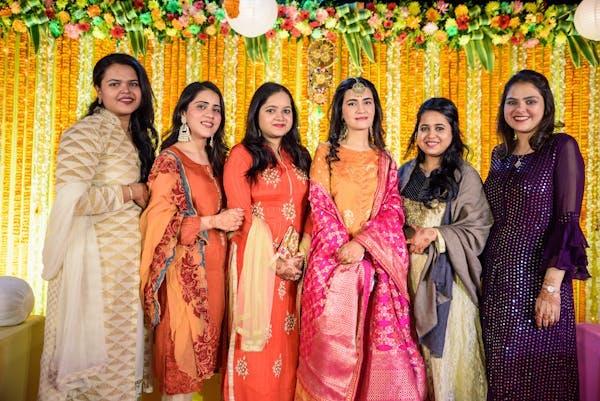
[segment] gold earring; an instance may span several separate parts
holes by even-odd
[[[178,136],[178,141],[181,142],[189,142],[191,141],[191,137],[189,127],[187,124],[186,118],[183,114],[181,117],[181,125],[179,129]]]
[[[341,132],[339,136],[339,141],[344,141],[347,137],[348,129],[346,124],[344,120],[342,123],[342,128]]]

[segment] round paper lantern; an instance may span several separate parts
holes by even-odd
[[[593,40],[600,40],[600,0],[583,0],[576,10],[574,17],[574,24],[577,31],[582,37]]]
[[[227,21],[232,28],[241,35],[248,37],[256,37],[263,34],[273,27],[276,21],[278,10],[276,0],[240,0],[239,5],[239,15],[235,18],[231,18],[226,14]]]
[[[27,319],[33,308],[34,302],[34,297],[32,289],[27,282],[19,278],[8,276],[0,276],[0,326],[8,326],[20,324]]]

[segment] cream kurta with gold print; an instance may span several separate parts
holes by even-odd
[[[56,164],[56,187],[67,183],[80,182],[89,183],[90,187],[76,205],[75,215],[88,215],[93,217],[100,255],[104,314],[98,318],[104,320],[108,365],[99,376],[92,377],[90,389],[84,392],[74,391],[67,395],[57,392],[54,383],[56,376],[51,367],[56,345],[56,314],[62,271],[49,283],[44,345],[38,400],[102,400],[111,401],[136,399],[136,353],[139,305],[139,261],[141,236],[139,230],[140,208],[132,201],[123,204],[122,186],[139,180],[140,164],[137,150],[121,127],[119,119],[109,111],[100,108],[94,115],[83,118],[65,131],[61,138]]]

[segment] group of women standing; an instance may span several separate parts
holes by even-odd
[[[87,116],[63,133],[57,160],[57,193],[44,250],[44,277],[50,281],[39,400],[133,400],[139,398],[143,385],[152,383],[143,371],[153,371],[164,399],[188,401],[217,370],[222,369],[224,400],[557,400],[578,399],[572,278],[587,279],[585,241],[579,225],[583,186],[583,161],[575,140],[566,134],[554,134],[554,102],[546,79],[537,72],[522,70],[507,83],[499,110],[498,129],[503,141],[494,151],[486,184],[466,161],[456,106],[446,98],[432,98],[421,104],[408,149],[416,148],[417,157],[398,168],[385,146],[382,108],[375,86],[364,78],[348,78],[338,85],[331,104],[328,141],[317,148],[313,161],[300,139],[297,110],[290,92],[282,85],[267,82],[258,88],[250,102],[244,139],[229,152],[224,140],[225,112],[222,94],[212,82],[192,83],[184,89],[173,112],[172,127],[155,160],[151,89],[144,68],[131,56],[111,54],[98,61],[93,73],[97,96]],[[152,369],[146,354],[153,347]]]

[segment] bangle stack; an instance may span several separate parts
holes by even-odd
[[[133,199],[133,191],[131,187],[131,185],[127,185],[129,196],[129,200],[132,201]]]

